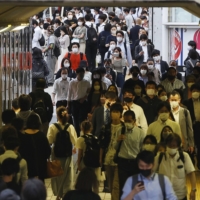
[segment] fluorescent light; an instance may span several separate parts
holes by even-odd
[[[0,32],[4,32],[5,31],[11,27],[11,25],[8,25],[8,26],[0,30]]]
[[[26,27],[28,25],[20,25],[22,26],[18,26],[11,30],[12,31],[17,31],[22,29]]]

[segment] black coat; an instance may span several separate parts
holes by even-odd
[[[136,41],[139,39],[139,31],[140,29],[144,29],[144,28],[138,25],[135,25],[134,27],[130,29],[130,39],[132,42],[132,46],[134,46]]]

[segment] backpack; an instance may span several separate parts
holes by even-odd
[[[93,28],[93,24],[91,24],[91,27],[90,27],[86,25],[85,26],[87,29],[87,40],[89,43],[89,44],[93,45],[92,44],[96,45],[98,40],[98,36],[96,31],[94,27]]]
[[[164,200],[166,199],[165,195],[166,196],[165,188],[165,184],[164,175],[162,174],[157,174],[158,176],[160,188],[161,188],[164,199],[163,197]],[[139,174],[135,174],[137,175],[132,176],[132,190],[138,182],[138,178]]]
[[[47,112],[46,107],[44,103],[44,94],[40,94],[40,97],[34,93],[33,93],[35,97],[34,106],[33,104],[33,109],[32,109],[35,113],[39,115],[42,122],[43,123],[47,121]]]
[[[100,148],[99,141],[97,137],[93,135],[83,135],[85,136],[81,136],[85,139],[86,149],[84,153],[83,161],[85,166],[88,167],[95,168],[100,167],[99,159],[100,153]]]
[[[54,153],[57,158],[63,158],[70,157],[72,154],[72,144],[70,138],[69,132],[67,130],[70,125],[70,124],[65,125],[64,129],[62,129],[60,125],[58,123],[54,123],[54,124],[59,131],[56,136],[56,139],[54,145]]]
[[[53,51],[53,55],[58,58],[60,55],[61,54],[58,40],[57,39],[56,37],[55,39],[55,45]]]
[[[83,54],[84,53],[80,52],[80,56],[81,62],[83,59]],[[67,58],[69,60],[70,60],[71,54],[69,51]]]
[[[45,39],[43,35],[43,33],[41,37],[38,41],[40,45],[40,46],[44,46],[45,44]]]
[[[32,79],[37,79],[46,77],[44,75],[44,68],[43,59],[33,59],[32,66]]]

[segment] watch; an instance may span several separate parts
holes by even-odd
[[[192,191],[195,192],[198,190],[195,188],[193,188]]]

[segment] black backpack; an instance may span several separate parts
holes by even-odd
[[[42,122],[43,123],[47,121],[47,112],[46,107],[44,103],[44,94],[40,94],[40,95],[33,93],[35,97],[34,106],[33,104],[33,109],[32,109],[35,113],[39,115]]]
[[[83,161],[85,166],[88,167],[95,168],[100,167],[99,158],[100,152],[100,148],[99,141],[97,137],[93,135],[83,135],[85,136],[81,136],[85,139],[86,149],[84,153]]]
[[[83,54],[84,53],[80,52],[80,59],[82,62],[83,58]],[[67,59],[70,60],[71,54],[69,51]]]
[[[38,40],[40,45],[40,46],[44,46],[45,44],[45,39],[42,33],[42,37]]]
[[[70,125],[70,124],[65,125],[64,129],[62,129],[60,125],[58,123],[54,123],[54,124],[59,131],[56,136],[56,139],[54,145],[54,153],[57,158],[63,158],[70,157],[72,154],[72,144],[70,138],[69,132],[67,130]]]
[[[91,27],[90,27],[86,25],[85,26],[87,29],[87,42],[92,45],[94,45],[92,44],[96,45],[98,40],[98,36],[96,31],[94,27],[93,28],[93,24],[91,24]]]
[[[44,68],[43,59],[33,59],[32,66],[32,79],[37,79],[46,77],[44,75]]]

